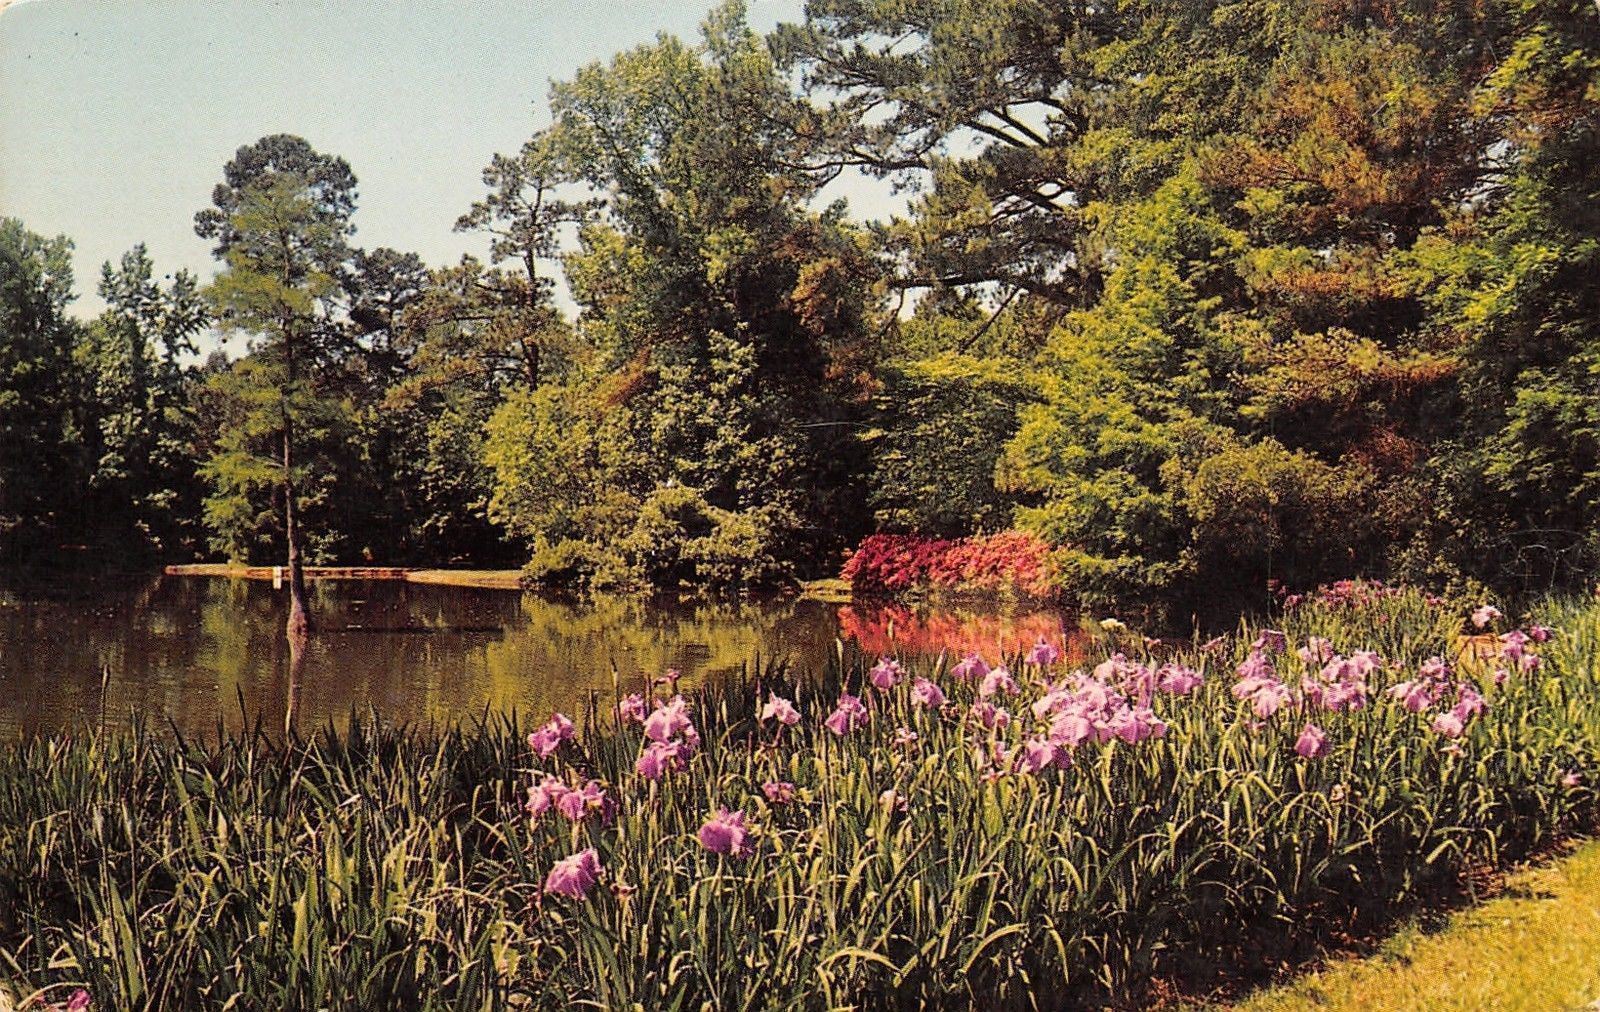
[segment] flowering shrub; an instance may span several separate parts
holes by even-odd
[[[840,575],[858,592],[891,594],[922,590],[1012,592],[1043,598],[1060,594],[1049,546],[1030,533],[1011,531],[985,536],[951,540],[904,535],[878,534],[866,537],[847,561]]]

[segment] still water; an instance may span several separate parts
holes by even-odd
[[[997,607],[945,608],[827,604],[806,599],[659,604],[633,598],[561,599],[514,591],[452,588],[393,582],[323,580],[310,584],[316,624],[295,679],[285,638],[286,595],[265,582],[165,576],[145,582],[91,585],[67,595],[0,594],[0,742],[56,730],[170,721],[187,734],[240,727],[247,718],[280,728],[290,706],[301,728],[371,710],[396,723],[444,722],[507,709],[542,719],[552,710],[580,713],[591,690],[636,690],[667,669],[682,671],[685,686],[736,674],[745,666],[776,659],[807,669],[825,663],[839,641],[872,654],[931,655],[942,651],[1018,649],[1045,635],[1059,638],[1074,622],[1053,610]]]

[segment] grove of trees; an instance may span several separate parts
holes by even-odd
[[[125,562],[208,558],[527,567],[531,578],[574,585],[753,587],[837,572],[843,552],[874,531],[952,537],[1021,529],[1051,545],[1063,591],[1085,601],[1191,610],[1259,598],[1271,579],[1293,587],[1355,574],[1513,592],[1589,580],[1600,566],[1600,9],[1590,0],[1227,0],[1178,3],[1118,0],[809,0],[803,20],[760,36],[734,1],[713,9],[694,43],[663,36],[551,86],[551,125],[483,170],[484,193],[456,226],[487,235],[489,256],[431,268],[411,253],[355,246],[357,176],[344,159],[284,134],[241,146],[194,227],[215,245],[216,277],[157,279],[142,247],[103,269],[99,318],[73,320],[69,243],[0,222],[0,561],[17,568],[76,546]],[[818,195],[843,172],[865,172],[905,188],[910,210],[888,221],[863,222]],[[248,354],[199,358],[208,328],[247,336]]]

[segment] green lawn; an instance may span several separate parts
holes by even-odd
[[[1562,860],[1513,874],[1500,897],[1451,916],[1441,930],[1427,931],[1413,923],[1394,935],[1371,957],[1337,961],[1284,986],[1261,992],[1236,1007],[1240,1012],[1292,1012],[1303,1009],[1459,1010],[1556,1010],[1585,1008],[1600,999],[1600,841],[1590,841]]]

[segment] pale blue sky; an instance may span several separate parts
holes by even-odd
[[[0,214],[20,217],[33,231],[75,240],[79,314],[95,312],[99,265],[144,240],[161,274],[183,267],[210,278],[209,244],[193,235],[192,223],[236,148],[269,133],[293,132],[350,162],[360,182],[357,243],[415,251],[434,266],[483,249],[480,238],[452,233],[452,223],[482,191],[480,171],[495,152],[511,152],[548,119],[545,103],[550,80],[667,31],[692,40],[710,1],[629,0],[602,5],[559,0],[423,0],[366,2],[200,0],[27,0],[0,11]],[[879,184],[858,179],[836,182],[828,196],[847,196],[859,217],[875,217],[902,205]],[[749,0],[751,22],[759,31],[799,15],[801,0]]]

